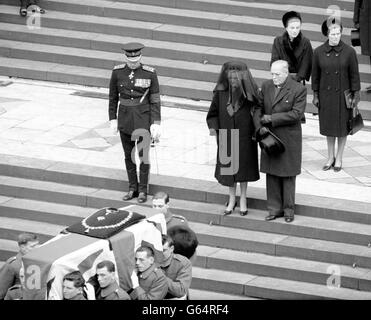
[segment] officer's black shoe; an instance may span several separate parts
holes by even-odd
[[[292,222],[293,220],[294,222],[294,216],[287,216],[289,217],[285,217],[285,221],[288,223]]]
[[[20,15],[23,17],[27,16],[27,9],[23,8],[21,8],[20,11]]]
[[[276,215],[270,214],[264,218],[266,219],[264,220],[269,221],[274,220],[278,218],[283,217],[283,214],[279,215]]]
[[[144,192],[140,192],[137,200],[139,204],[140,203],[143,203],[147,201],[147,194]]]
[[[138,197],[138,191],[136,191],[131,190],[122,198],[125,202],[126,201],[130,200],[136,197]]]

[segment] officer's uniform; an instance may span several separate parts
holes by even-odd
[[[172,254],[167,260],[161,263],[161,268],[167,278],[168,286],[168,292],[165,299],[179,298],[188,296],[188,291],[191,284],[192,276],[192,265],[190,260],[183,256],[178,254]]]
[[[119,287],[117,283],[115,282],[104,288],[102,288],[97,297],[97,300],[130,300],[130,296],[128,295],[126,291]]]
[[[168,285],[167,280],[162,270],[153,264],[152,266],[142,273],[138,274],[139,282],[139,286],[130,292],[131,299],[144,300],[162,300],[166,296],[168,289]]]
[[[23,298],[22,290],[22,286],[19,284],[17,284],[9,288],[4,299],[5,300],[22,300]]]
[[[180,215],[173,214],[168,212],[169,213],[165,219],[166,221],[167,229],[169,229],[174,226],[179,225],[183,225],[188,226],[188,223],[186,218]]]
[[[143,163],[142,160],[140,165],[139,186],[136,169],[136,165],[131,158],[131,152],[135,145],[135,141],[131,141],[133,132],[138,143],[142,141],[144,133],[135,134],[135,129],[145,129],[149,137],[149,131],[151,124],[155,123],[159,124],[161,119],[160,106],[160,98],[158,78],[154,68],[149,66],[140,64],[137,69],[130,69],[127,64],[122,64],[114,67],[110,81],[109,100],[109,120],[118,119],[118,126],[125,156],[125,161],[129,182],[129,191],[137,191],[147,193],[148,178],[149,172],[149,163]],[[129,43],[123,48],[127,54],[139,55],[143,45],[136,43]],[[148,159],[149,145],[143,148],[139,154],[141,159]],[[145,153],[145,157],[143,158],[143,149]],[[117,113],[118,103],[119,105],[118,115]]]
[[[7,293],[8,289],[15,285],[19,285],[20,283],[19,272],[21,268],[22,264],[22,257],[20,253],[19,252],[16,256],[9,258],[3,266],[0,271],[0,300],[4,299]]]

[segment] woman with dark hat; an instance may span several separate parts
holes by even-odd
[[[252,138],[255,131],[252,116],[252,109],[259,102],[258,93],[258,88],[246,64],[238,61],[225,62],[222,67],[219,78],[213,93],[213,97],[207,117],[207,123],[212,135],[216,134],[218,147],[217,160],[215,172],[215,176],[218,182],[223,185],[229,187],[229,200],[223,215],[230,215],[236,206],[236,192],[237,182],[239,182],[241,191],[240,200],[240,215],[247,215],[247,203],[246,199],[247,185],[248,181],[255,181],[259,179],[257,143]]]
[[[289,65],[289,72],[296,81],[301,82],[308,81],[311,75],[312,57],[313,50],[310,41],[302,35],[301,28],[302,21],[300,13],[294,11],[290,11],[283,14],[282,21],[286,31],[282,35],[275,38],[272,49],[271,64],[278,60],[286,60]]]
[[[349,100],[351,104],[359,97],[360,83],[357,55],[353,48],[341,41],[342,25],[340,21],[334,17],[330,17],[324,21],[321,28],[322,34],[328,38],[325,43],[315,49],[313,57],[312,79],[313,99],[313,103],[319,110],[319,118],[320,134],[326,136],[327,140],[328,154],[328,159],[322,169],[325,171],[333,167],[335,172],[341,171],[342,165],[342,159],[348,133],[347,122],[353,110],[347,108],[344,91],[349,89],[351,93]],[[337,137],[338,143],[337,153],[335,157],[335,143]]]

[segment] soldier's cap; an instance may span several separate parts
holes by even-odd
[[[144,45],[140,43],[132,42],[131,42],[123,45],[122,49],[123,49],[126,56],[130,58],[131,57],[137,57],[141,55],[141,51],[144,47]]]
[[[288,23],[290,19],[294,19],[295,18],[300,20],[300,22],[302,21],[300,13],[299,13],[295,11],[289,11],[284,14],[282,18],[282,22],[285,28],[286,28]]]

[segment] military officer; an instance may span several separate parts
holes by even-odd
[[[97,300],[130,300],[130,298],[126,291],[120,288],[115,278],[115,266],[113,262],[105,260],[97,264],[97,276],[99,284],[101,289],[97,296]]]
[[[164,260],[161,262],[160,266],[166,277],[168,284],[168,292],[165,299],[180,299],[184,300],[188,297],[189,289],[191,283],[192,277],[192,264],[189,259],[179,254],[174,254],[174,242],[172,238],[167,235],[163,235],[162,239]]]
[[[22,264],[22,256],[29,252],[34,248],[38,246],[39,242],[38,237],[33,234],[23,233],[18,236],[18,241],[19,251],[17,255],[8,259],[3,266],[0,271],[0,300],[4,299],[4,298],[7,293],[8,289],[16,285],[20,285],[20,272]]]
[[[149,151],[151,140],[157,141],[160,135],[161,107],[158,78],[154,68],[146,65],[141,64],[141,50],[145,47],[141,43],[128,43],[123,46],[126,59],[126,63],[114,67],[110,81],[109,100],[109,114],[110,126],[114,133],[119,132],[125,156],[125,163],[129,181],[129,192],[122,198],[125,201],[138,197],[137,201],[140,203],[146,202],[147,198],[147,190],[149,171],[150,167],[149,162]],[[138,180],[134,153],[135,143],[137,146],[140,160],[139,173],[139,185]]]
[[[153,197],[152,202],[152,207],[160,212],[164,215],[166,223],[168,229],[176,225],[183,225],[188,226],[188,223],[186,218],[180,215],[172,214],[172,213],[169,209],[169,204],[170,198],[168,193],[160,191],[156,193]]]
[[[135,256],[136,264],[136,269],[133,273],[131,278],[133,286],[128,292],[133,300],[162,300],[166,296],[168,289],[168,284],[165,276],[161,269],[155,266],[154,252],[151,247],[146,246],[142,246],[137,249]]]

